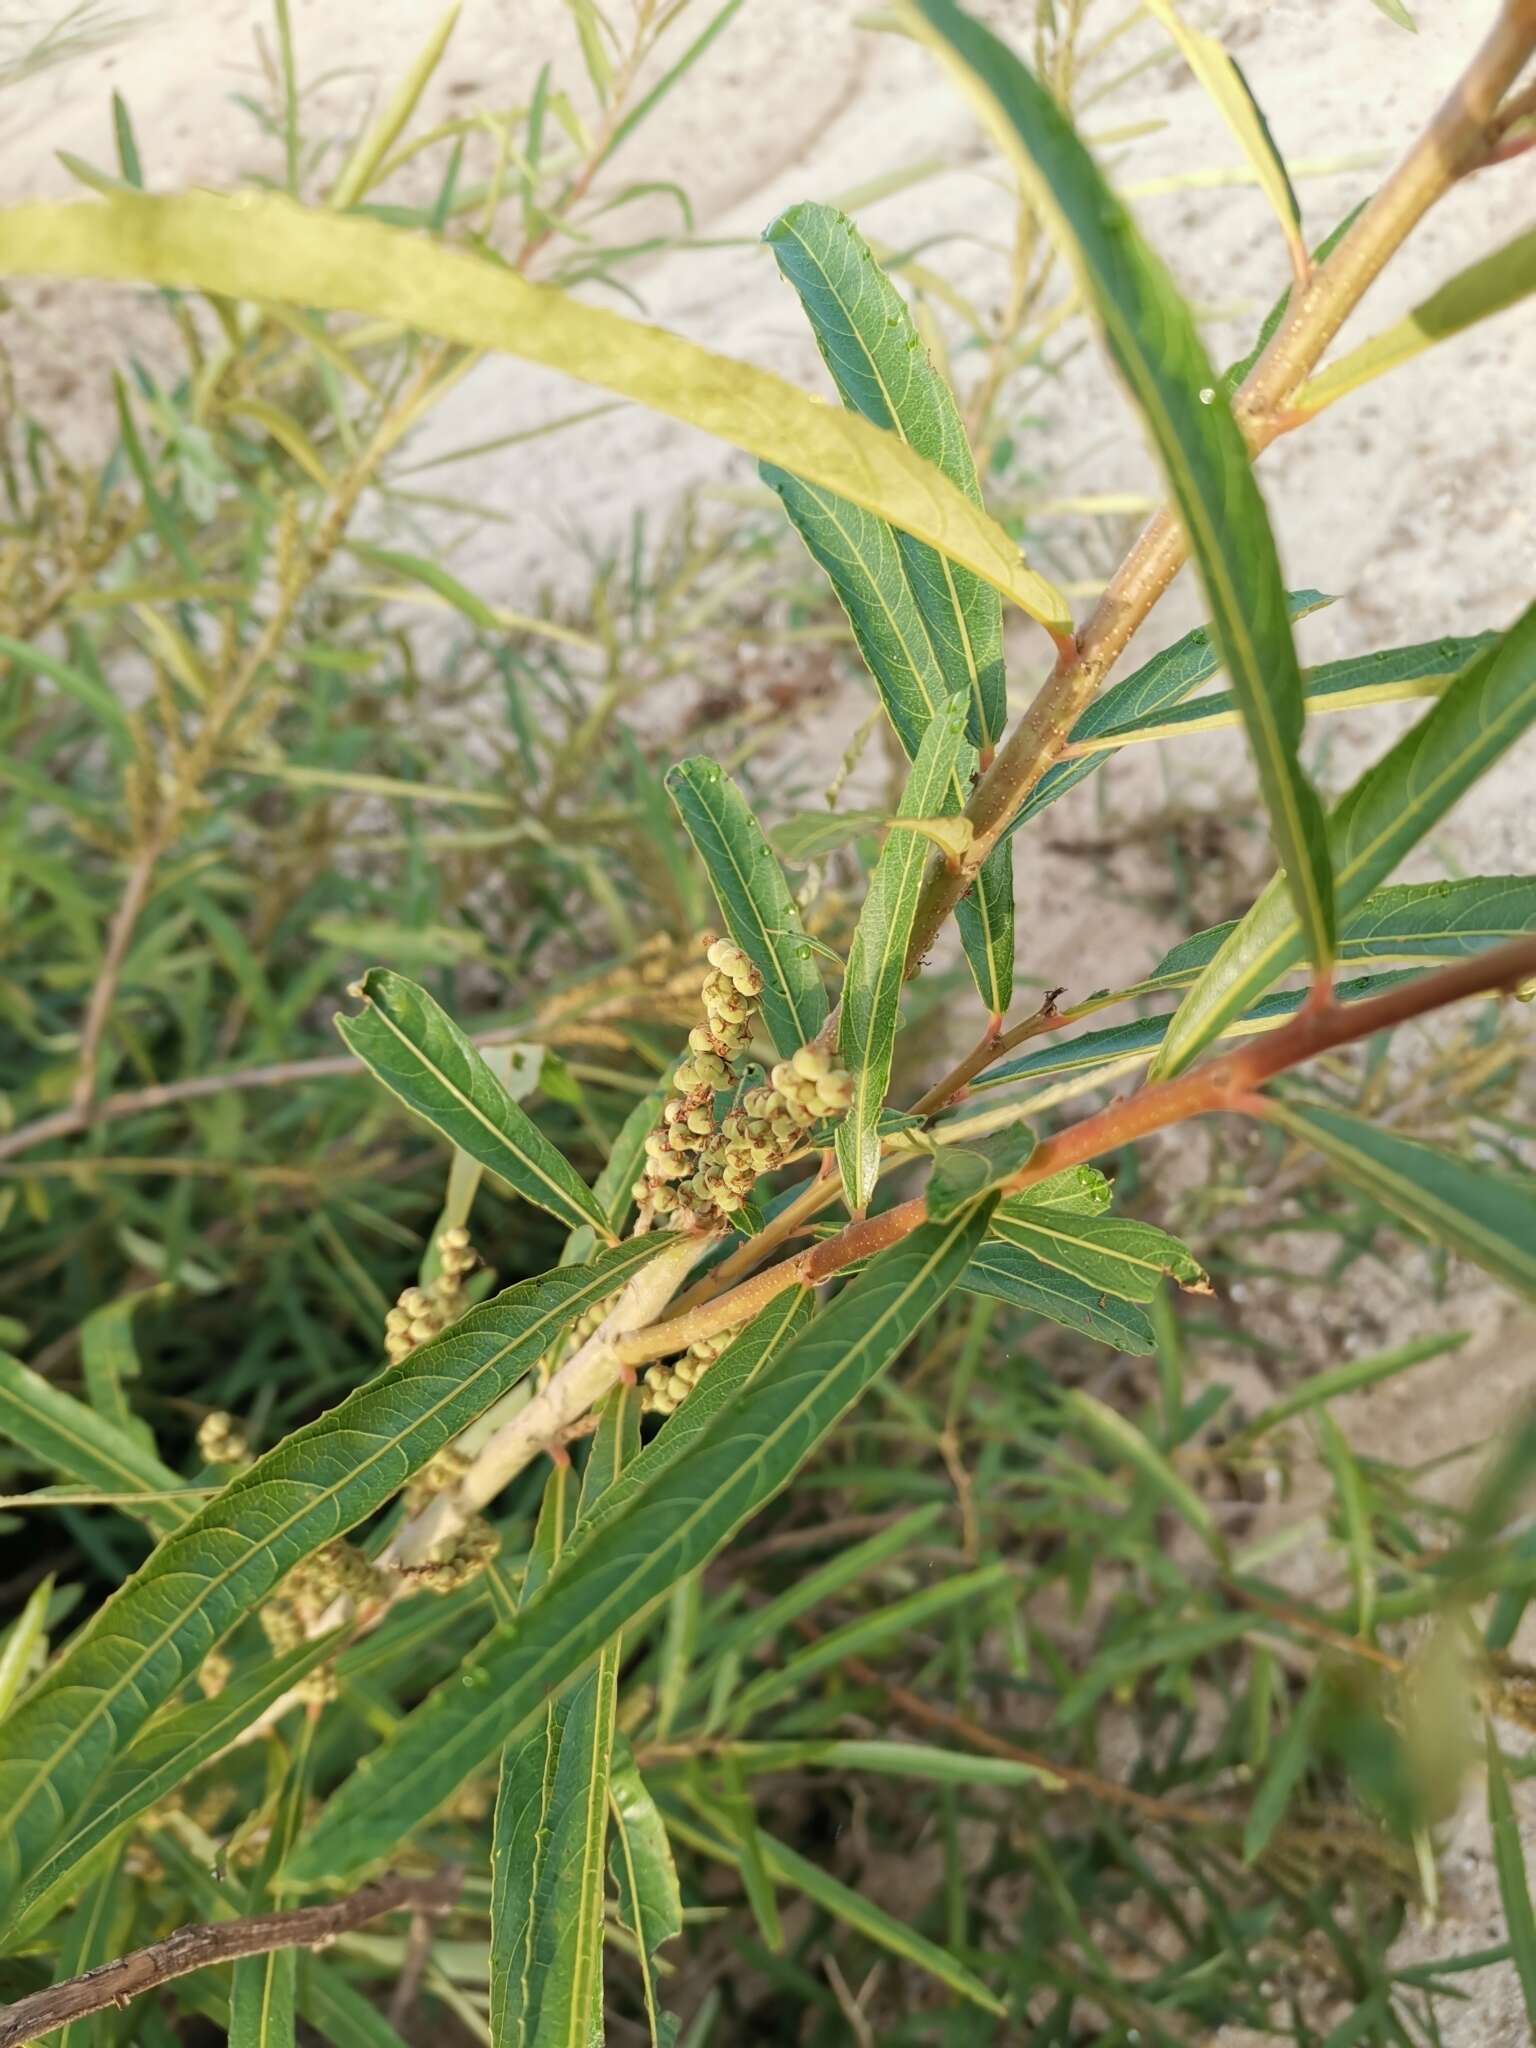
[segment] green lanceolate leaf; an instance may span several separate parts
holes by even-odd
[[[1392,885],[1374,892],[1342,921],[1338,957],[1345,962],[1432,961],[1469,957],[1493,945],[1536,931],[1536,876],[1484,876],[1444,882]],[[1237,928],[1236,920],[1201,932],[1171,949],[1156,966],[1149,980],[1161,986],[1187,985],[1206,967]]]
[[[518,1285],[465,1315],[450,1332],[389,1369],[258,1460],[157,1548],[143,1567],[100,1608],[0,1733],[0,1886],[7,1897],[30,1876],[85,1807],[108,1768],[216,1644],[272,1592],[291,1567],[383,1506],[418,1468],[517,1382],[576,1318],[603,1299],[660,1246],[642,1238],[605,1252],[588,1265],[567,1268]]]
[[[1451,278],[1400,322],[1349,353],[1304,386],[1295,402],[1299,410],[1316,410],[1407,361],[1437,343],[1519,302],[1536,288],[1536,230],[1528,231]]]
[[[125,1499],[123,1508],[160,1534],[181,1527],[193,1509],[175,1497],[187,1483],[146,1448],[136,1434],[131,1436],[6,1353],[0,1352],[0,1432],[39,1462],[84,1487],[116,1496],[145,1495],[142,1506]]]
[[[1355,784],[1331,815],[1328,826],[1339,914],[1346,919],[1536,719],[1536,605],[1531,605],[1496,645],[1477,656],[1452,682],[1429,711]],[[1304,943],[1298,919],[1277,876],[1229,937],[1181,1004],[1153,1070],[1154,1078],[1177,1074],[1235,1017],[1303,956]]]
[[[969,1292],[987,1295],[1132,1355],[1151,1356],[1156,1349],[1151,1322],[1140,1305],[1110,1297],[1074,1276],[1011,1244],[993,1241],[981,1246],[960,1283]]]
[[[678,1878],[664,1822],[634,1762],[626,1741],[618,1739],[609,1780],[610,1864],[621,1921],[634,1936],[652,2048],[675,2036],[675,2028],[663,2013],[655,1965],[661,1947],[682,1932],[682,1906]]]
[[[755,1511],[780,1490],[851,1405],[893,1360],[963,1272],[984,1234],[990,1206],[985,1201],[945,1224],[928,1224],[876,1259],[694,1436],[680,1456],[649,1462],[722,1368],[718,1366],[573,1537],[558,1572],[511,1624],[495,1630],[452,1683],[435,1691],[337,1792],[289,1867],[293,1882],[347,1874],[390,1853],[505,1741],[515,1737],[611,1636],[722,1547]]]
[[[1304,672],[1304,705],[1308,715],[1436,695],[1477,654],[1498,641],[1497,633],[1460,638],[1451,638],[1348,658]],[[1126,724],[1100,729],[1098,739],[1087,743],[1109,751],[1128,743],[1169,738],[1220,728],[1237,720],[1236,701],[1231,692],[1216,692]]]
[[[848,218],[834,208],[806,202],[790,208],[772,223],[764,236],[781,270],[801,298],[825,361],[846,407],[901,439],[940,470],[978,509],[982,502],[975,464],[950,386],[929,361],[907,307]],[[987,748],[1000,739],[1006,720],[1001,608],[997,593],[970,571],[905,532],[895,535],[904,579],[922,614],[945,682],[944,695],[965,691],[972,744]]]
[[[853,1101],[835,1136],[844,1194],[851,1210],[864,1209],[875,1189],[880,1159],[877,1122],[889,1086],[907,949],[926,866],[926,845],[921,835],[908,831],[892,831],[874,870],[850,949],[838,1026],[838,1051],[853,1080]],[[898,818],[924,818],[934,813],[954,774],[955,763],[965,742],[959,703],[929,725],[906,785],[897,814]]]
[[[1101,1069],[1104,1080],[1153,1058],[1175,1020],[1166,1014],[1146,1017],[1049,1046],[997,1069],[994,1075],[979,1077],[975,1089],[1022,1080],[1038,1081],[1051,1076],[1089,1075]],[[1303,990],[1272,993],[1225,1027],[1223,1036],[1245,1036],[1266,1030],[1294,1015],[1307,998]],[[1412,977],[1406,972],[1388,972],[1336,984],[1334,998],[1342,1004],[1366,1000]],[[951,1123],[939,1122],[933,1133],[943,1142],[965,1143],[963,1128],[946,1139]],[[964,1126],[966,1110],[954,1114],[953,1122]]]
[[[600,1653],[595,1669],[547,1707],[542,1722],[503,1751],[492,1848],[492,2035],[497,2048],[583,2048],[600,2035],[603,1901],[610,1761],[614,1738],[621,1638],[616,1632]],[[584,1475],[581,1503],[590,1507],[638,1450],[637,1405],[633,1391],[620,1388],[608,1397]],[[564,1540],[560,1507],[540,1518],[551,1530],[550,1568],[557,1573]]]
[[[762,1012],[769,1034],[781,1055],[787,1056],[815,1036],[827,1014],[826,995],[786,881],[755,817],[732,780],[715,762],[696,756],[672,768],[667,778],[667,788],[702,862],[730,935],[763,977]]]
[[[247,192],[150,197],[129,192],[83,203],[17,206],[0,213],[0,272],[112,278],[200,289],[219,296],[361,312],[474,348],[501,350],[650,406],[846,496],[972,570],[1057,632],[1070,629],[1070,614],[1061,593],[1020,563],[1018,548],[1007,532],[916,451],[847,412],[825,407],[776,376],[709,352],[659,329],[523,280],[512,267],[377,221],[301,206],[276,194]]]
[[[1326,1153],[1340,1174],[1430,1239],[1468,1257],[1520,1292],[1536,1299],[1536,1176],[1507,1176],[1435,1147],[1401,1137],[1378,1125],[1299,1098],[1266,1098],[1264,1115],[1292,1135]]]
[[[1151,1301],[1167,1276],[1183,1289],[1204,1294],[1211,1291],[1208,1277],[1184,1245],[1155,1226],[1127,1218],[1076,1216],[1062,1211],[1034,1208],[1017,1200],[1002,1204],[993,1219],[992,1235],[1106,1295],[1133,1302]]]
[[[1015,953],[1013,852],[1011,841],[1006,839],[994,847],[983,864],[969,893],[956,905],[956,918],[965,957],[980,998],[992,1016],[1002,1018],[1013,1000]]]
[[[989,1188],[1018,1171],[1027,1162],[1035,1148],[1034,1133],[1022,1124],[1013,1124],[968,1146],[958,1144],[939,1148],[925,1194],[927,1214],[940,1220]]]
[[[1221,659],[1209,628],[1199,626],[1156,655],[1133,674],[1101,693],[1076,722],[1069,736],[1069,745],[1087,745],[1123,728],[1135,730],[1179,705],[1220,668]],[[1109,755],[1108,750],[1064,760],[1050,768],[1016,815],[1009,828],[1012,832],[1103,766]],[[1287,612],[1293,622],[1335,601],[1318,591],[1287,592]]]
[[[1492,1725],[1488,1724],[1485,1740],[1488,1786],[1488,1809],[1495,1867],[1513,1956],[1529,2024],[1536,2030],[1536,1911],[1533,1907],[1519,1821],[1515,1811],[1506,1765]]]
[[[235,1961],[230,1986],[229,2048],[296,2048],[297,1949],[285,1947]],[[295,1841],[302,1821],[309,1781],[315,1721],[307,1714],[300,1722],[298,1736],[279,1793],[267,1838],[244,1902],[247,1914],[269,1909],[275,1903],[269,1896],[270,1879]]]
[[[124,1753],[17,1900],[13,1937],[18,1940],[47,1923],[79,1884],[82,1871],[103,1844],[188,1781],[318,1665],[336,1654],[339,1638],[336,1633],[301,1644],[291,1652],[232,1678],[216,1699],[201,1699],[157,1717]]]
[[[779,469],[763,473],[836,591],[904,751],[914,760],[929,723],[953,696],[964,695],[972,744],[989,748],[1000,738],[1007,716],[1000,609],[996,594],[961,566],[850,504]],[[772,224],[765,238],[803,303],[844,404],[908,441],[980,505],[975,466],[950,388],[929,361],[906,307],[847,217],[829,207],[806,203],[793,207]],[[979,995],[991,1014],[1002,1015],[1012,1002],[1014,962],[1012,855],[996,848],[956,912],[964,953]],[[946,810],[964,809],[971,762],[965,762]]]
[[[133,1413],[124,1383],[140,1376],[140,1365],[133,1332],[133,1319],[141,1306],[167,1299],[174,1289],[163,1284],[129,1293],[91,1313],[80,1326],[81,1369],[91,1406],[123,1435],[139,1442],[147,1451],[154,1452],[153,1436],[147,1425]]]
[[[1312,959],[1324,965],[1332,958],[1334,927],[1332,881],[1321,807],[1301,768],[1302,688],[1273,537],[1243,440],[1184,303],[1051,96],[1007,48],[950,0],[913,0],[937,47],[974,99],[1056,229],[1114,361],[1135,400],[1167,476],[1209,604],[1212,630],[1242,711],[1273,833]]]
[[[574,1228],[589,1223],[606,1239],[611,1234],[593,1195],[555,1147],[517,1105],[472,1044],[425,990],[391,970],[370,969],[356,991],[367,1007],[356,1017],[337,1016],[336,1027],[345,1044],[391,1092],[465,1153],[502,1178],[522,1196]]]
[[[907,582],[897,534],[858,509],[776,471],[764,471],[796,527],[833,582],[898,738],[909,759],[915,759],[925,731],[954,693],[951,679],[943,670],[917,599]],[[1012,1000],[1014,964],[1012,853],[999,845],[984,864],[973,886],[956,910],[966,960],[981,999],[992,1014],[1004,1014]],[[880,821],[878,814],[860,813],[799,821],[788,846],[782,826],[774,835],[787,859],[809,859]],[[941,809],[947,814],[963,811],[974,757],[962,758]]]
[[[48,1613],[54,1590],[54,1577],[50,1572],[35,1585],[17,1616],[0,1636],[0,1722],[24,1689],[32,1674],[34,1664],[46,1657]]]
[[[892,726],[909,759],[914,757],[928,726],[953,693],[953,683],[945,673],[918,600],[907,578],[899,537],[892,527],[859,507],[775,468],[763,467],[762,478],[779,497],[789,519],[832,584]]]

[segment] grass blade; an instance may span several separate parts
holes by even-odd
[[[91,1797],[107,1769],[215,1645],[265,1598],[294,1565],[386,1504],[408,1477],[528,1372],[559,1335],[661,1247],[643,1238],[605,1252],[588,1265],[563,1269],[508,1289],[259,1459],[156,1549],[144,1566],[101,1606],[0,1734],[0,1888],[7,1897],[32,1874]]]
[[[1061,1403],[1080,1433],[1126,1465],[1192,1529],[1218,1558],[1225,1557],[1225,1545],[1210,1507],[1132,1421],[1082,1389],[1076,1387],[1065,1392]]]
[[[755,1511],[785,1485],[819,1442],[895,1357],[960,1276],[986,1229],[988,1203],[943,1224],[929,1224],[873,1261],[808,1328],[760,1367],[746,1390],[714,1411],[680,1454],[665,1455],[666,1442],[700,1396],[692,1396],[574,1538],[560,1570],[510,1626],[496,1630],[453,1684],[439,1688],[335,1794],[289,1869],[294,1883],[346,1874],[386,1854],[534,1716],[607,1640],[723,1546]],[[699,1394],[708,1394],[724,1362],[714,1367]]]
[[[288,1947],[236,1960],[231,1974],[229,2048],[295,2048],[297,2000],[297,1949]],[[244,1902],[247,1913],[270,1908],[270,1878],[294,1842],[301,1825],[309,1782],[315,1719],[306,1713],[284,1778],[267,1838]]]
[[[503,265],[372,220],[304,207],[277,193],[141,195],[124,192],[109,200],[21,206],[0,212],[0,268],[9,273],[92,277],[178,285],[230,297],[356,311],[477,348],[505,351],[652,407],[843,495],[959,562],[1058,634],[1071,628],[1067,602],[1045,579],[1021,566],[1015,540],[928,462],[891,435],[847,413],[819,404],[784,380],[608,310],[585,305],[549,286],[534,286]]]
[[[774,1881],[796,1892],[879,1947],[927,1973],[972,2004],[1000,2017],[1006,2010],[1000,2001],[949,1952],[831,1877],[769,1835],[758,1834],[765,1866]],[[733,1847],[718,1815],[699,1803],[694,1814],[683,1815],[669,1806],[665,1813],[676,1837],[715,1860],[740,1866],[739,1851]]]
[[[1513,1807],[1507,1771],[1491,1725],[1486,1732],[1488,1803],[1495,1867],[1513,1956],[1529,2023],[1536,2031],[1536,1913],[1532,1904],[1518,1820]]]
[[[879,1170],[878,1118],[889,1086],[908,945],[927,862],[928,846],[920,833],[904,829],[889,833],[871,879],[849,952],[838,1030],[838,1053],[854,1079],[851,1106],[836,1132],[836,1149],[845,1197],[851,1211],[863,1210],[874,1192]],[[897,817],[922,820],[939,812],[965,742],[962,712],[957,702],[929,725],[904,789]]]
[[[781,1055],[787,1056],[816,1035],[827,1013],[825,992],[786,881],[756,819],[732,779],[706,757],[694,757],[675,766],[667,775],[667,788],[704,866],[730,935],[763,976],[762,1011],[770,1036]]]
[[[612,1235],[595,1198],[556,1148],[518,1106],[470,1041],[425,990],[392,970],[370,969],[353,991],[367,1006],[357,1017],[336,1016],[336,1028],[344,1043],[395,1096],[436,1128],[453,1145],[503,1179],[521,1195],[574,1229],[588,1224],[607,1240]]]
[[[1177,14],[1170,0],[1145,0],[1148,9],[1165,28],[1242,149],[1286,237],[1297,274],[1304,279],[1308,273],[1308,260],[1295,191],[1263,114],[1239,66],[1215,38],[1190,29]]]
[[[1312,960],[1321,968],[1332,959],[1334,928],[1332,876],[1322,810],[1298,760],[1304,722],[1301,682],[1274,540],[1245,444],[1196,332],[1191,314],[1049,93],[1002,44],[950,0],[913,0],[934,44],[949,63],[1016,165],[1027,189],[1054,223],[1115,363],[1135,400],[1167,476],[1209,604],[1212,630],[1241,707],[1274,837]]]
[[[407,125],[442,58],[458,19],[459,6],[455,0],[434,28],[421,51],[406,72],[376,123],[359,139],[342,170],[330,195],[329,205],[344,212],[366,196],[391,148]]]

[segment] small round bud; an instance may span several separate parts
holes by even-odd
[[[793,1055],[791,1064],[798,1075],[810,1080],[819,1080],[831,1071],[831,1060],[826,1052],[812,1045],[803,1045]]]

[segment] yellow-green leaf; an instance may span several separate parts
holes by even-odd
[[[1014,540],[933,466],[891,435],[838,408],[823,405],[780,378],[604,308],[591,307],[489,260],[377,221],[304,207],[277,193],[145,195],[123,192],[99,201],[25,204],[0,212],[0,274],[89,277],[177,286],[230,297],[360,312],[479,349],[506,351],[654,408],[835,491],[962,564],[1058,634],[1071,629],[1067,602],[1049,582],[1023,566]]]

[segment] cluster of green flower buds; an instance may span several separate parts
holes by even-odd
[[[404,1575],[414,1587],[439,1595],[446,1595],[467,1584],[487,1567],[498,1553],[501,1539],[498,1531],[483,1517],[475,1516],[445,1545],[443,1554],[405,1567]]]
[[[421,1345],[441,1335],[464,1310],[464,1280],[477,1262],[468,1231],[460,1226],[443,1231],[438,1240],[439,1272],[429,1287],[407,1287],[385,1319],[385,1350],[390,1363],[399,1363]]]
[[[249,1448],[243,1427],[237,1419],[226,1411],[214,1410],[204,1417],[197,1431],[197,1448],[204,1462],[210,1466],[240,1465],[249,1461]]]
[[[751,1011],[763,988],[760,974],[730,940],[715,940],[707,950],[712,972],[704,984],[706,1025],[691,1032],[689,1053],[677,1068],[661,1122],[646,1139],[647,1172],[633,1191],[645,1217],[670,1217],[675,1227],[710,1227],[742,1208],[758,1176],[786,1162],[802,1147],[808,1131],[822,1118],[841,1114],[851,1102],[852,1081],[822,1048],[807,1044],[773,1068],[768,1086],[750,1089],[717,1127],[712,1098],[735,1078],[734,1067],[749,1047]]]
[[[471,1457],[451,1443],[442,1448],[415,1473],[402,1491],[402,1501],[408,1515],[413,1518],[421,1513],[438,1495],[454,1488],[469,1470],[472,1462]]]
[[[689,1051],[677,1066],[659,1125],[647,1136],[645,1174],[632,1190],[643,1215],[652,1218],[671,1216],[680,1224],[709,1218],[718,1211],[717,1189],[703,1173],[703,1158],[718,1134],[713,1111],[713,1095],[734,1083],[736,1065],[750,1048],[753,1012],[762,990],[762,977],[735,942],[721,937],[707,945],[710,970],[701,988],[705,1022],[689,1031]]]
[[[378,1571],[355,1547],[340,1538],[328,1543],[289,1573],[278,1593],[260,1608],[260,1622],[274,1650],[281,1654],[299,1646],[337,1599],[345,1595],[357,1606],[379,1595],[383,1582]]]
[[[645,1373],[642,1388],[642,1406],[645,1412],[668,1416],[676,1410],[736,1335],[736,1329],[727,1329],[716,1334],[698,1339],[676,1360],[654,1363]]]

